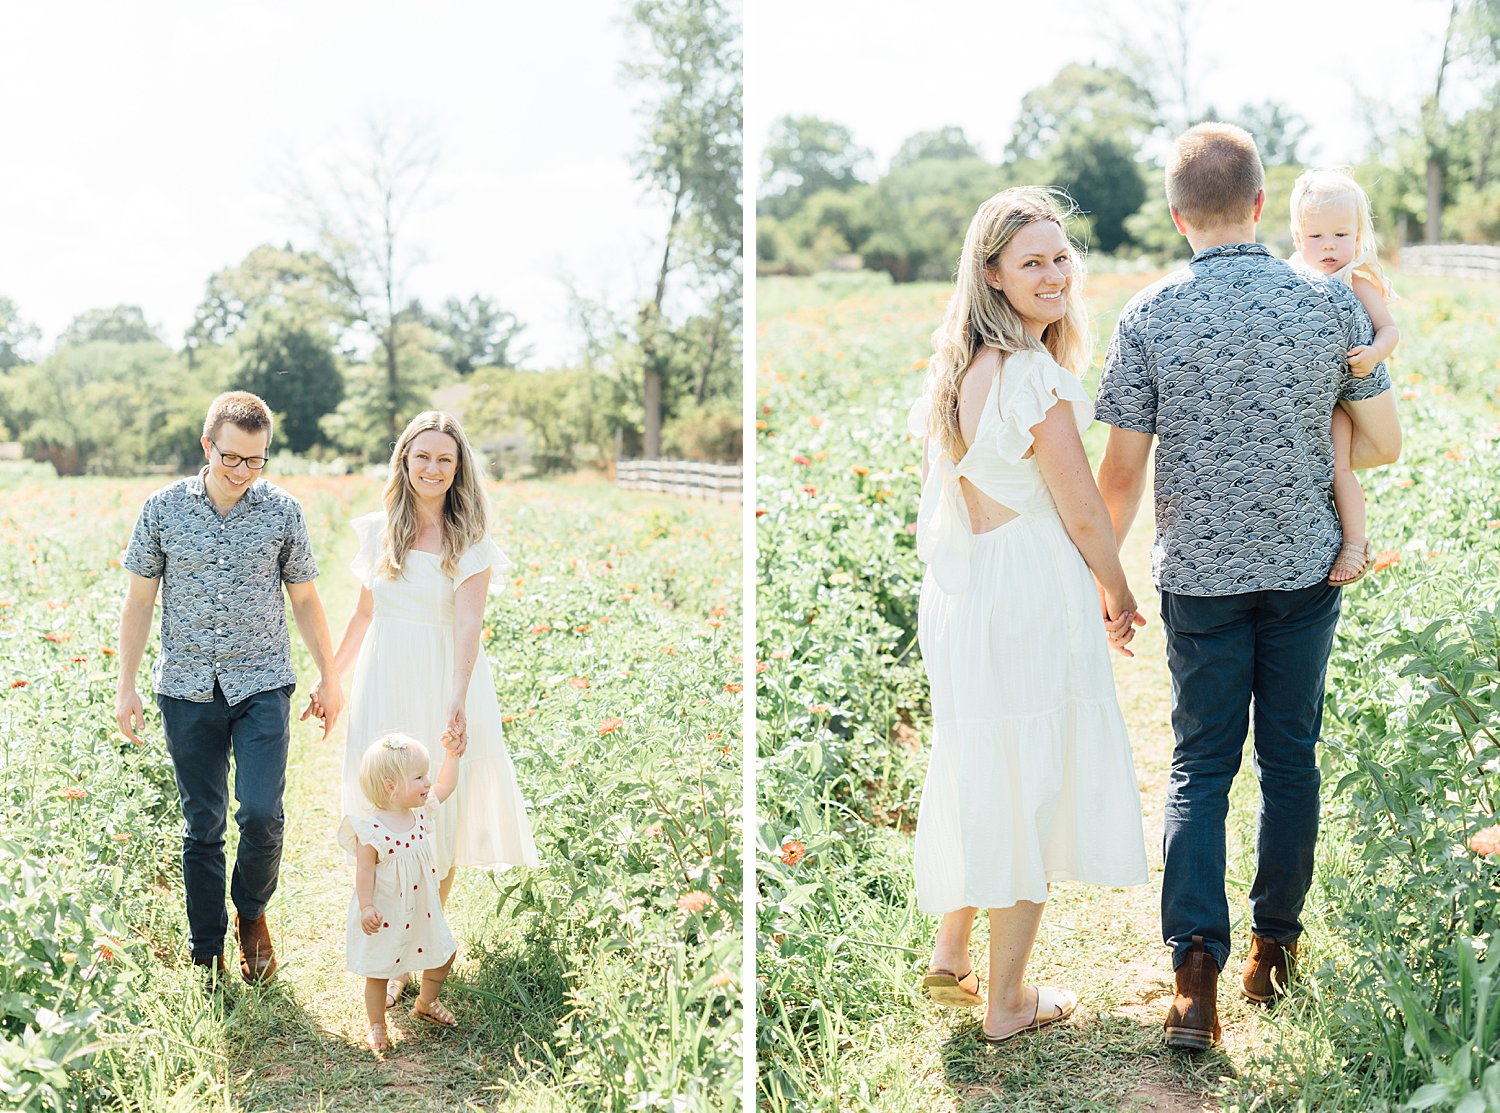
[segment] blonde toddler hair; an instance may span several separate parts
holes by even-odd
[[[407,735],[391,732],[371,743],[362,756],[359,772],[359,783],[363,793],[378,810],[389,806],[392,784],[404,780],[417,760],[429,761],[428,751],[421,742]]]
[[[1300,252],[1304,217],[1315,209],[1347,205],[1354,211],[1357,232],[1356,261],[1362,254],[1368,257],[1356,266],[1356,273],[1367,273],[1387,300],[1394,298],[1394,291],[1378,260],[1378,245],[1367,195],[1345,167],[1304,171],[1295,181],[1290,199],[1290,221],[1296,247]]]
[[[1048,325],[1040,342],[1032,337],[1006,296],[986,283],[986,271],[998,266],[1001,252],[1022,229],[1037,221],[1048,221],[1063,228],[1065,219],[1076,210],[1070,198],[1060,191],[1036,187],[1016,187],[1000,192],[982,203],[970,222],[956,270],[955,285],[942,323],[932,335],[934,352],[928,364],[927,387],[931,410],[929,434],[938,438],[945,452],[956,461],[967,450],[959,425],[959,391],[965,373],[982,347],[995,347],[1004,358],[1020,350],[1045,351],[1059,364],[1078,376],[1087,364],[1091,345],[1087,310],[1083,299],[1084,268],[1080,252],[1069,238],[1068,244],[1071,266],[1066,314],[1060,320]]]

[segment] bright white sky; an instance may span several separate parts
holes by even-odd
[[[57,0],[44,4],[6,4],[0,43],[0,103],[5,106],[5,149],[0,175],[0,291],[44,330],[47,349],[76,312],[134,303],[177,344],[212,272],[238,263],[261,242],[312,244],[292,221],[281,184],[290,166],[315,166],[363,135],[370,115],[428,125],[441,141],[440,165],[408,237],[426,256],[411,276],[410,292],[435,310],[447,296],[488,295],[527,323],[535,367],[564,364],[580,346],[569,328],[563,276],[570,276],[584,293],[627,308],[648,285],[667,216],[633,179],[628,160],[640,130],[637,92],[620,80],[626,0],[585,0],[553,5],[459,0],[337,0],[204,3],[200,0]]]
[[[866,0],[860,4],[777,0],[755,0],[747,10],[747,142],[755,169],[771,122],[783,115],[816,115],[847,126],[858,144],[872,150],[880,172],[905,138],[920,131],[959,125],[987,158],[998,159],[1007,143],[1024,93],[1047,83],[1069,62],[1112,63],[1121,36],[1149,37],[1158,24],[1143,13],[1163,6],[1143,0],[1019,4],[1012,0]],[[1301,156],[1324,163],[1357,161],[1365,152],[1368,133],[1359,110],[1360,98],[1413,111],[1435,79],[1449,0],[1259,0],[1251,4],[1198,0],[1195,39],[1202,49],[1188,76],[1198,102],[1230,115],[1244,103],[1278,99],[1313,125]],[[1456,85],[1443,95],[1464,95]]]

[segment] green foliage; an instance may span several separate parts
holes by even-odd
[[[668,458],[704,461],[736,461],[741,458],[743,449],[743,420],[739,401],[728,395],[721,395],[703,403],[695,403],[675,415],[663,425],[663,451]]]
[[[185,345],[191,360],[204,350],[228,344],[243,329],[255,322],[261,327],[331,335],[349,325],[355,315],[346,290],[339,287],[327,261],[315,252],[295,251],[290,245],[280,248],[262,244],[252,250],[240,264],[216,272],[208,280],[203,298],[186,333]]]
[[[961,128],[950,126],[934,130],[919,132],[904,140],[891,161],[891,168],[906,166],[926,159],[961,161],[982,158],[978,149],[970,142]]]
[[[1265,1022],[1266,1046],[1236,1054],[1236,1072],[1218,1083],[1225,1109],[1491,1109],[1500,1081],[1499,857],[1480,857],[1468,839],[1497,822],[1500,755],[1500,419],[1494,388],[1493,324],[1500,302],[1489,287],[1396,275],[1403,342],[1392,362],[1407,438],[1402,462],[1363,475],[1380,569],[1346,593],[1323,730],[1324,815],[1303,960],[1307,987]],[[867,1071],[881,1041],[915,1025],[910,979],[931,946],[931,921],[914,910],[910,837],[926,760],[919,746],[930,716],[913,631],[921,568],[913,550],[918,448],[903,426],[906,407],[921,390],[930,331],[947,293],[941,286],[882,287],[834,276],[761,283],[757,444],[758,715],[760,1102],[765,1109],[882,1109],[911,1088]],[[1103,337],[1127,296],[1151,278],[1095,276],[1088,292]],[[1005,1068],[1046,1075],[1049,1051],[1039,1061]],[[802,843],[807,856],[783,855],[789,839]],[[963,1052],[942,1048],[945,1072]],[[1115,1018],[1098,1017],[1101,1037]]]
[[[336,409],[344,395],[344,380],[326,335],[303,328],[270,325],[259,328],[239,339],[240,366],[232,381],[232,389],[247,390],[260,396],[277,416],[275,427],[278,442],[295,453],[304,453],[320,441],[320,418]]]
[[[344,377],[344,396],[335,409],[320,420],[322,438],[342,452],[364,460],[378,462],[388,458],[395,441],[390,429],[392,413],[397,415],[396,432],[416,413],[429,408],[433,392],[454,376],[435,350],[441,342],[427,327],[416,323],[399,323],[395,326],[398,376],[392,383],[382,349],[375,350],[373,362],[351,366]]]
[[[479,366],[514,368],[531,357],[533,347],[521,343],[519,338],[526,326],[512,313],[501,310],[491,299],[475,294],[466,302],[451,297],[445,301],[441,314],[425,322],[444,339],[440,351],[447,364],[462,376],[468,376]]]
[[[939,159],[919,162],[893,170],[871,188],[865,217],[874,231],[855,248],[864,256],[866,267],[887,272],[896,282],[949,278],[955,255],[954,245],[962,242],[968,223],[981,202],[1011,182],[1006,172],[981,159],[954,161]]]
[[[1305,119],[1277,100],[1246,104],[1228,121],[1238,124],[1254,137],[1264,167],[1301,166],[1298,147],[1305,141],[1309,126]]]
[[[808,198],[823,191],[847,192],[862,183],[861,170],[870,158],[869,151],[854,144],[849,130],[842,125],[813,116],[786,116],[774,122],[763,154],[762,193],[757,206],[758,214],[784,219],[799,209]]]
[[[179,355],[157,342],[124,343],[96,341],[77,345],[64,345],[39,363],[14,369],[0,387],[3,397],[0,408],[31,458],[51,462],[60,475],[133,472],[148,464],[169,464],[196,459],[203,413],[221,385],[202,373],[187,372]]]
[[[1157,108],[1149,91],[1120,69],[1075,63],[1064,66],[1051,82],[1027,93],[1022,100],[1019,116],[1007,152],[1007,161],[1045,160],[1078,135],[1111,139],[1131,151],[1138,151],[1157,124]]]
[[[0,296],[0,374],[18,365],[29,361],[21,355],[21,349],[33,346],[41,341],[41,333],[39,327],[23,318],[15,302],[7,297]]]
[[[184,951],[177,794],[154,711],[142,747],[120,740],[114,731],[115,629],[123,574],[114,564],[150,481],[44,481],[10,485],[0,499],[0,630],[8,649],[0,674],[0,947],[0,1105],[26,1113],[101,1109],[312,1108],[338,1097],[355,1107],[429,1108],[462,1082],[474,1104],[493,1103],[504,1086],[506,1106],[565,1110],[732,1109],[740,1078],[740,717],[738,513],[570,483],[492,486],[499,540],[517,564],[489,598],[482,636],[544,866],[460,884],[485,902],[469,918],[484,931],[483,948],[466,947],[445,992],[464,1015],[463,1039],[440,1048],[406,1036],[445,1087],[401,1101],[384,1064],[374,1067],[341,1037],[323,986],[230,987],[217,1005],[200,992]],[[319,548],[347,535],[347,519],[378,501],[379,484],[367,478],[292,479]],[[343,907],[320,892],[299,901],[292,857],[308,853],[290,837],[277,908],[287,972],[310,930],[297,921]],[[327,817],[289,809],[288,824],[318,838]],[[266,1052],[290,1046],[318,1049],[295,1070]],[[350,1016],[360,991],[353,978],[345,983]]]
[[[568,470],[585,465],[596,465],[609,457],[616,425],[624,419],[624,400],[619,380],[582,370],[528,371],[488,367],[478,369],[469,381],[472,388],[463,406],[463,418],[467,432],[478,443],[493,442],[519,424],[530,439],[532,462],[537,471]]]
[[[147,322],[141,307],[132,305],[118,305],[111,309],[91,309],[75,316],[59,339],[59,346],[77,347],[97,342],[109,342],[121,344],[160,343],[161,338],[156,329]]]

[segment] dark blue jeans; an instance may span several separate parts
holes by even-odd
[[[1292,591],[1261,591],[1213,598],[1161,593],[1161,610],[1173,694],[1172,717],[1175,740],[1164,820],[1163,938],[1173,951],[1174,968],[1186,960],[1193,935],[1199,935],[1222,970],[1231,951],[1230,919],[1225,890],[1227,798],[1241,759],[1253,709],[1255,767],[1261,791],[1254,880],[1249,894],[1252,932],[1279,942],[1293,942],[1302,933],[1300,914],[1311,882],[1318,823],[1320,775],[1315,753],[1321,727],[1326,669],[1340,608],[1340,588],[1321,583]]]
[[[236,822],[241,835],[229,894],[242,917],[252,919],[261,916],[277,885],[283,842],[284,818],[282,806],[289,741],[289,715],[294,684],[256,694],[231,707],[216,683],[212,700],[203,704],[157,694],[167,748],[172,759],[184,817],[182,864],[192,957],[200,959],[222,954],[227,931],[225,834],[228,804],[228,775],[231,752],[235,763]]]

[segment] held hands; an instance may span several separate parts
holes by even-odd
[[[1102,614],[1110,647],[1126,657],[1133,657],[1135,653],[1127,648],[1135,633],[1135,629],[1146,625],[1146,618],[1138,612],[1135,598],[1127,586],[1119,596],[1108,592],[1101,585],[1099,589]]]
[[[342,710],[344,703],[340,680],[324,676],[314,686],[309,694],[307,706],[299,717],[299,721],[304,721],[310,717],[316,717],[322,721],[322,736],[325,740],[333,729]]]
[[[463,698],[457,698],[450,703],[446,719],[447,726],[441,737],[445,749],[460,757],[465,752],[467,745],[467,731],[466,708]]]
[[[1361,345],[1350,349],[1347,355],[1352,375],[1357,378],[1367,377],[1373,370],[1377,360],[1372,346],[1366,345]]]
[[[383,921],[380,913],[377,907],[372,905],[366,905],[361,908],[361,927],[365,934],[372,935],[379,931]]]

